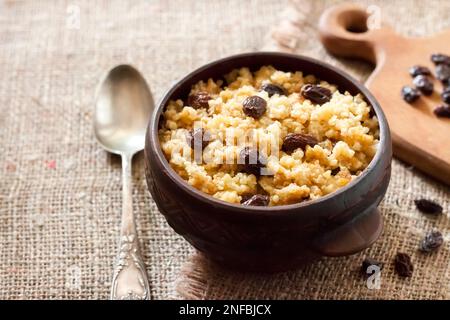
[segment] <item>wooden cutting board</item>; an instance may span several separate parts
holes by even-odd
[[[440,96],[443,86],[437,79],[433,78],[435,92],[429,97],[423,96],[412,104],[406,103],[401,96],[401,88],[405,85],[412,85],[412,78],[408,71],[411,66],[416,65],[428,66],[433,73],[435,68],[429,57],[434,53],[442,53],[450,55],[450,30],[434,36],[425,38],[407,38],[395,33],[393,29],[384,25],[375,29],[367,30],[367,21],[369,14],[365,8],[354,4],[342,4],[330,8],[321,16],[319,28],[322,43],[330,53],[342,57],[363,59],[372,63],[377,66],[365,84],[378,100],[387,117],[392,134],[394,151],[395,156],[407,162],[450,186],[450,119],[436,117],[433,112],[435,107],[442,104]]]

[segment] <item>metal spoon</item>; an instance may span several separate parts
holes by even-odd
[[[119,65],[109,72],[97,91],[94,121],[94,129],[97,140],[107,151],[121,156],[122,162],[123,195],[122,218],[119,251],[114,269],[111,292],[111,299],[149,299],[150,293],[146,269],[139,248],[132,206],[132,172],[131,168],[133,155],[144,148],[144,144],[146,128],[149,118],[154,108],[154,102],[149,88],[143,76],[135,69],[128,65]]]

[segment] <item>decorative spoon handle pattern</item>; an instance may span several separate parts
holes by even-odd
[[[111,299],[116,300],[132,299],[133,300],[146,300],[150,298],[149,284],[145,267],[139,248],[138,238],[136,232],[132,203],[131,168],[131,160],[132,156],[122,155],[123,196],[122,220],[120,242],[120,248],[114,270],[112,282]]]

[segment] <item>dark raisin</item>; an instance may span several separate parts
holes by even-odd
[[[434,87],[433,83],[427,76],[421,75],[417,75],[413,80],[413,82],[417,89],[418,89],[425,95],[430,95],[433,93]]]
[[[244,147],[239,154],[239,158],[238,163],[240,171],[241,171],[258,176],[261,174],[261,170],[264,166],[266,162],[266,158],[255,149],[248,147]]]
[[[256,119],[260,118],[266,111],[267,105],[266,101],[262,98],[258,96],[250,96],[252,97],[247,97],[243,102],[243,112],[248,116],[252,117]]]
[[[450,65],[450,56],[443,54],[439,54],[440,53],[436,54],[432,54],[431,57],[432,62],[436,64],[437,65],[441,64],[445,64]]]
[[[190,145],[192,149],[199,148],[203,149],[208,145],[211,140],[210,134],[202,128],[197,128],[189,131],[186,135],[186,140],[188,144],[189,145]]]
[[[188,105],[195,109],[203,108],[207,108],[209,107],[208,102],[211,98],[210,94],[206,92],[201,91],[203,92],[198,92],[189,96],[188,99]]]
[[[369,118],[373,118],[376,114],[373,107],[370,107],[369,114]]]
[[[282,150],[286,152],[291,152],[298,148],[305,150],[306,146],[308,145],[312,147],[318,143],[318,140],[314,137],[310,135],[299,133],[288,133],[284,139],[282,146]]]
[[[431,72],[429,68],[422,66],[416,65],[412,67],[409,70],[410,75],[414,78],[415,77],[419,75],[431,75]]]
[[[369,275],[373,273],[374,272],[368,273],[367,274],[369,266],[377,266],[381,271],[383,268],[383,263],[369,257],[368,257],[363,260],[361,268],[361,272],[365,275]]]
[[[442,206],[435,202],[430,200],[424,199],[417,199],[419,200],[414,200],[415,206],[416,204],[417,209],[423,213],[430,214],[438,214],[442,213],[443,209]]]
[[[340,167],[338,167],[331,170],[331,175],[333,176],[337,175],[340,171]]]
[[[269,204],[269,196],[260,194],[255,194],[257,195],[254,195],[250,198],[244,202],[242,202],[243,205],[250,206],[268,206]]]
[[[409,103],[411,103],[415,101],[420,97],[420,94],[419,90],[409,86],[404,86],[401,91],[402,96],[405,101]]]
[[[318,85],[307,84],[302,87],[302,93],[303,97],[312,101],[313,102],[321,105],[331,100],[332,93],[328,88],[322,87]]]
[[[411,277],[413,273],[414,267],[411,260],[410,256],[408,254],[398,252],[394,260],[395,270],[399,276],[404,277]]]
[[[279,86],[270,83],[266,83],[261,86],[261,90],[262,90],[268,93],[269,97],[270,97],[276,94],[281,95],[285,95],[285,93],[284,89]]]
[[[450,104],[450,87],[448,87],[444,89],[441,95],[441,97],[443,101],[444,102],[448,104]]]
[[[450,81],[450,65],[446,64],[439,64],[436,68],[436,78],[444,83],[444,84],[448,84]]]
[[[254,194],[244,194],[242,195],[241,196],[241,204],[245,202],[250,199],[253,195]]]
[[[450,106],[448,105],[443,105],[436,107],[434,110],[435,115],[438,117],[445,117],[450,118]]]
[[[421,241],[420,246],[420,250],[424,252],[429,252],[437,250],[443,243],[444,240],[442,234],[437,230],[432,230],[426,234],[423,240]]]

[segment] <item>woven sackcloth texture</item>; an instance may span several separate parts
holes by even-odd
[[[96,1],[6,1],[0,3],[0,299],[108,299],[113,260],[116,254],[121,204],[121,179],[120,160],[104,152],[95,141],[92,126],[95,88],[104,73],[116,64],[131,63],[143,72],[157,100],[175,79],[208,61],[231,54],[268,48],[284,49],[315,57],[345,69],[361,80],[368,76],[371,67],[354,61],[335,59],[326,53],[318,40],[316,24],[322,11],[336,1],[274,1],[208,0]],[[381,206],[385,222],[385,232],[376,244],[360,254],[345,258],[325,259],[304,269],[270,276],[237,274],[212,266],[169,227],[148,194],[144,177],[143,158],[139,154],[134,163],[134,203],[140,239],[149,277],[152,299],[178,298],[215,299],[238,298],[326,299],[393,298],[450,298],[450,196],[449,189],[402,163],[394,160],[392,179],[387,195]],[[450,3],[445,0],[431,1],[362,1],[378,6],[383,20],[390,23],[402,34],[425,35],[450,27]],[[371,256],[385,262],[380,290],[369,290],[357,271],[364,256]],[[417,252],[418,242],[430,228],[439,228],[447,241],[437,253],[426,255]],[[397,250],[409,253],[416,265],[411,279],[400,279],[393,271],[392,261]],[[444,214],[436,218],[422,216],[414,207],[413,200],[419,196],[437,200],[444,208]],[[286,21],[294,21],[295,37],[285,36]]]

